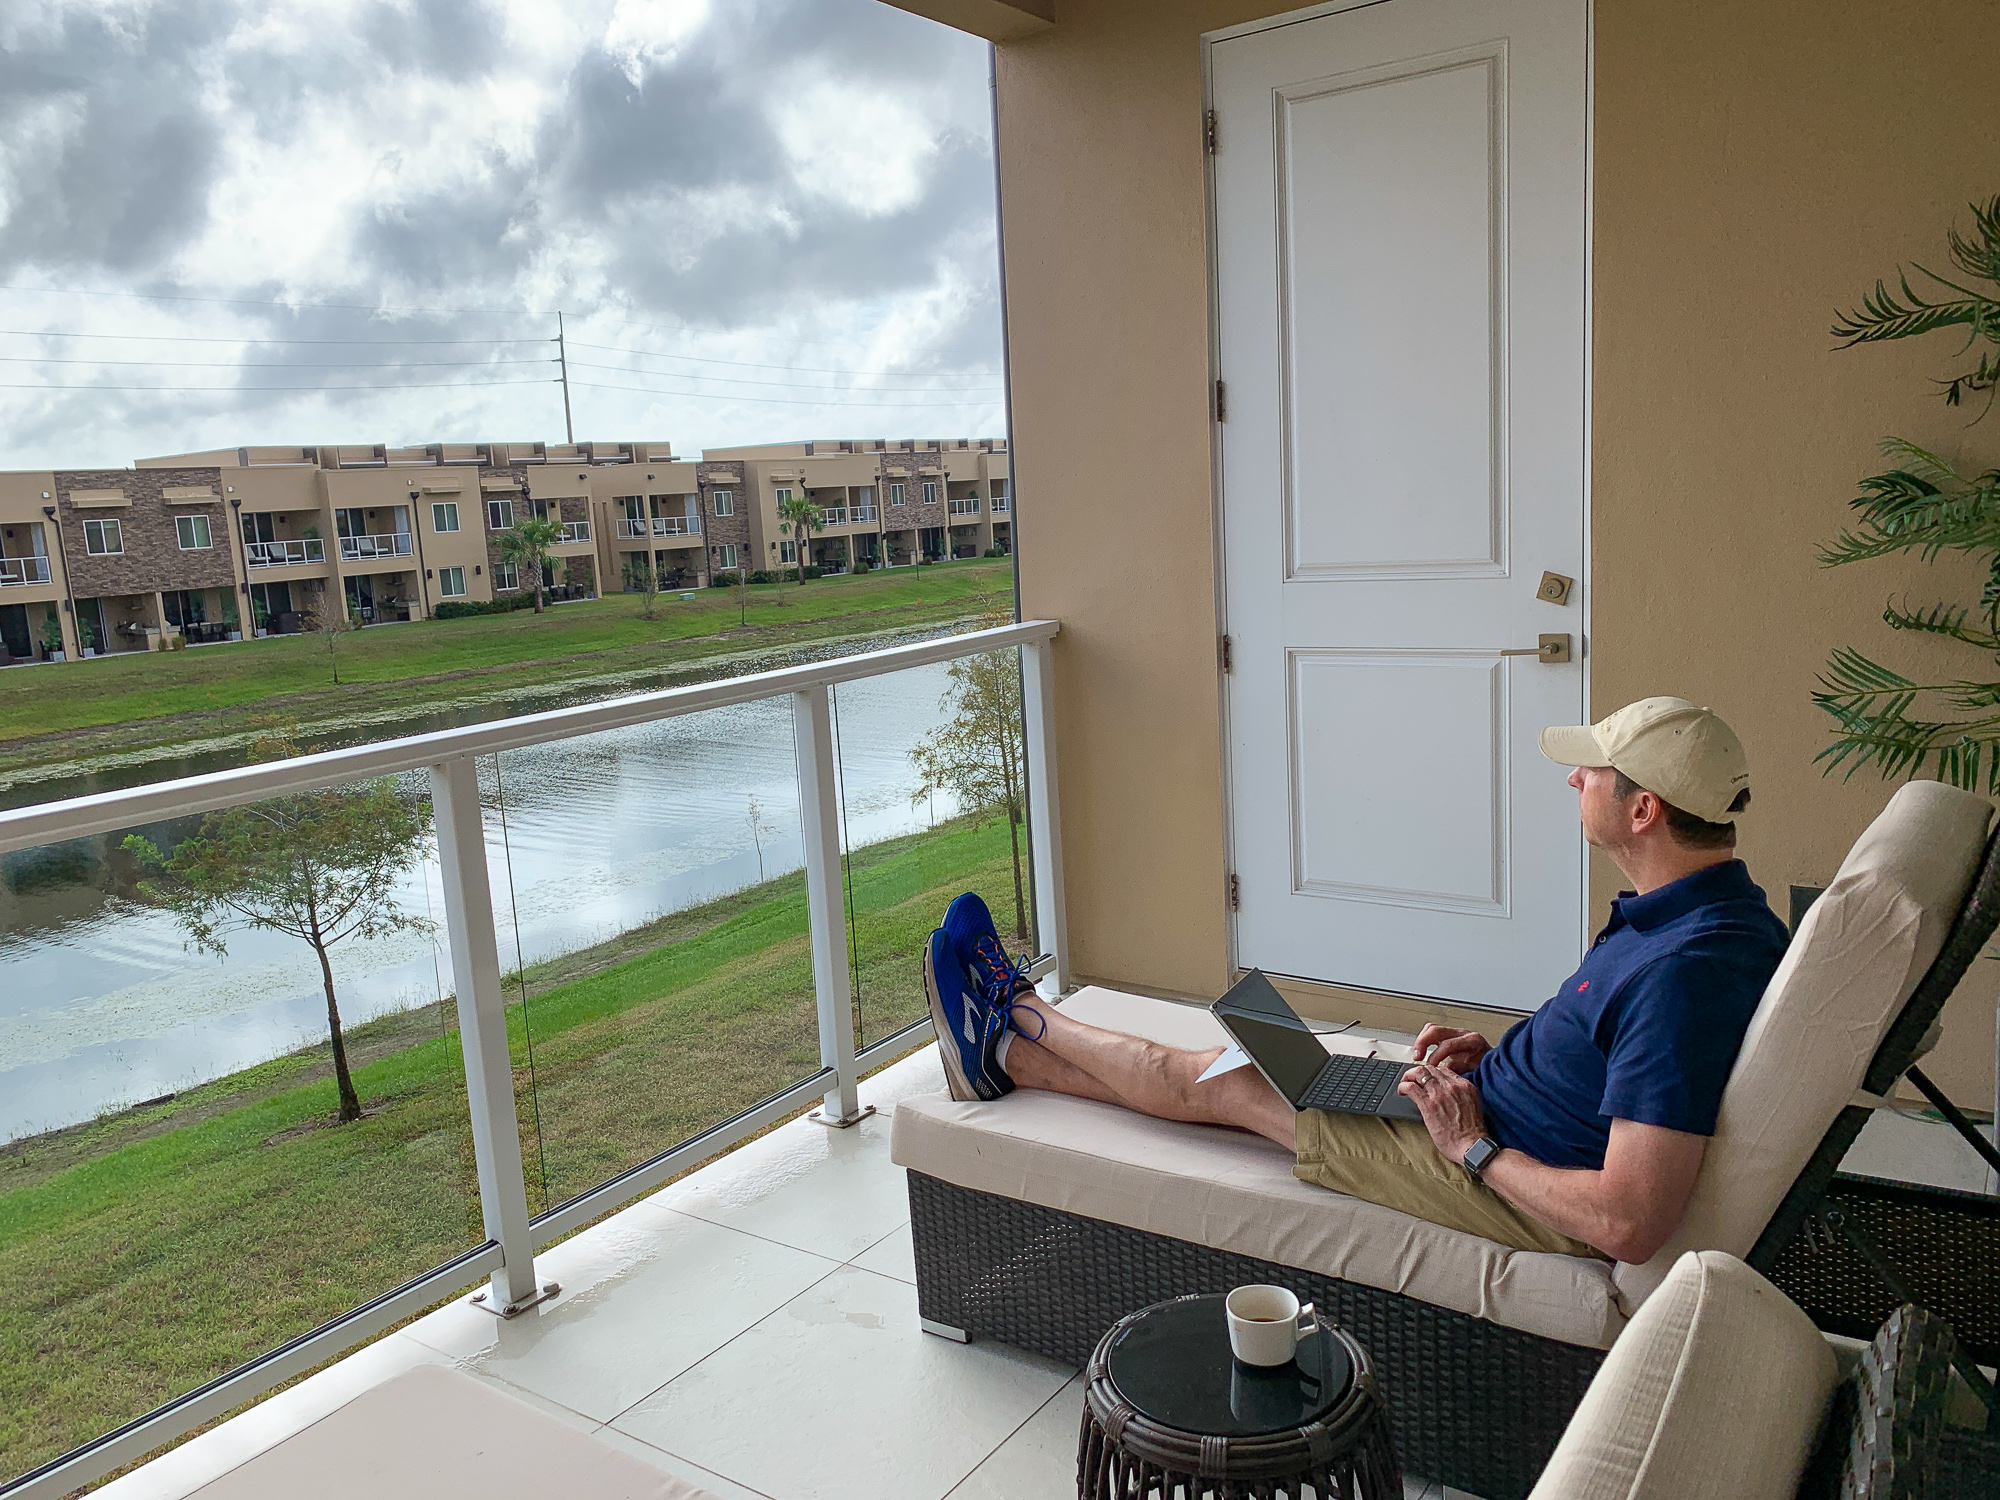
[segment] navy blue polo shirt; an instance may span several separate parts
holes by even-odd
[[[1755,1007],[1784,953],[1789,937],[1739,859],[1703,869],[1643,895],[1623,893],[1578,971],[1531,1017],[1513,1027],[1474,1069],[1492,1139],[1555,1167],[1602,1169],[1612,1120],[1620,1118],[1703,1136],[1713,1135],[1722,1092]]]

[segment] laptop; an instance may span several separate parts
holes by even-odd
[[[1330,1053],[1261,971],[1252,970],[1209,1008],[1270,1084],[1298,1110],[1314,1109],[1391,1118],[1422,1119],[1415,1102],[1397,1090],[1410,1064]]]

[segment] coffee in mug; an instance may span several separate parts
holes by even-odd
[[[1225,1307],[1232,1353],[1244,1364],[1267,1367],[1282,1365],[1293,1359],[1300,1338],[1311,1336],[1318,1327],[1312,1303],[1302,1304],[1292,1292],[1276,1285],[1254,1284],[1236,1288],[1226,1298]]]

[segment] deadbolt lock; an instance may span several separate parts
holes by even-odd
[[[1546,570],[1542,575],[1536,595],[1540,600],[1558,605],[1567,605],[1574,583],[1574,579]]]
[[[1538,636],[1538,647],[1509,649],[1500,652],[1500,656],[1534,656],[1542,664],[1557,664],[1568,663],[1571,659],[1571,635],[1545,633]]]

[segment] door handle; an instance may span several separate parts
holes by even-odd
[[[1500,651],[1500,656],[1531,656],[1546,664],[1561,664],[1571,661],[1571,636],[1567,634],[1541,634],[1537,647],[1508,649]]]

